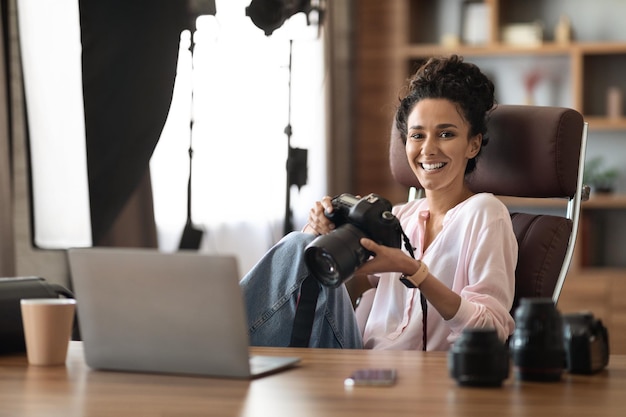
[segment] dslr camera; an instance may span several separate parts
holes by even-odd
[[[585,374],[591,374],[600,371],[608,365],[609,357],[609,351],[608,332],[602,321],[594,317],[592,313],[588,312],[582,312],[578,313],[563,314],[563,334],[566,368],[570,373]]]
[[[370,194],[360,199],[350,194],[342,194],[332,199],[333,211],[324,215],[336,225],[336,229],[329,233],[318,237],[305,248],[305,262],[312,275],[322,284],[326,286],[336,288],[352,276],[357,269],[370,258],[373,254],[361,246],[360,238],[369,238],[382,245],[397,248],[401,248],[402,236],[402,230],[399,221],[391,212],[392,206],[389,201],[375,194]]]

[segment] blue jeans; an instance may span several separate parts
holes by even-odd
[[[310,234],[293,232],[283,238],[269,250],[241,281],[247,311],[250,343],[255,346],[289,346],[299,291],[302,283],[309,273],[304,261],[304,248],[316,237]],[[356,320],[353,307],[345,285],[334,289],[322,286],[318,297],[310,342],[310,347],[335,348],[362,348],[362,338]]]

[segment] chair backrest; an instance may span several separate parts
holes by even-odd
[[[489,144],[483,148],[475,172],[468,177],[469,187],[475,192],[489,192],[499,196],[539,198],[567,198],[567,213],[563,216],[548,214],[512,213],[512,223],[519,247],[519,254],[516,272],[516,292],[513,311],[523,297],[551,297],[556,304],[571,261],[578,228],[581,201],[586,197],[582,182],[586,144],[587,126],[579,112],[569,108],[513,105],[498,105],[491,114],[488,126]],[[390,167],[395,180],[406,186],[421,188],[408,163],[402,139],[393,122],[390,145]]]

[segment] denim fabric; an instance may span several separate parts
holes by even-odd
[[[309,273],[304,261],[304,249],[315,237],[310,234],[292,231],[267,252],[264,256],[241,281],[247,312],[251,346],[289,346],[298,295],[302,283]],[[311,347],[334,348],[362,348],[362,340],[349,295],[344,285],[334,289],[321,286],[316,309],[310,344]]]

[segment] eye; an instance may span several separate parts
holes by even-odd
[[[455,133],[451,131],[443,131],[440,133],[440,137],[445,138],[451,138],[455,137]]]
[[[415,140],[420,140],[424,138],[424,135],[420,132],[414,132],[409,134],[409,138]]]

